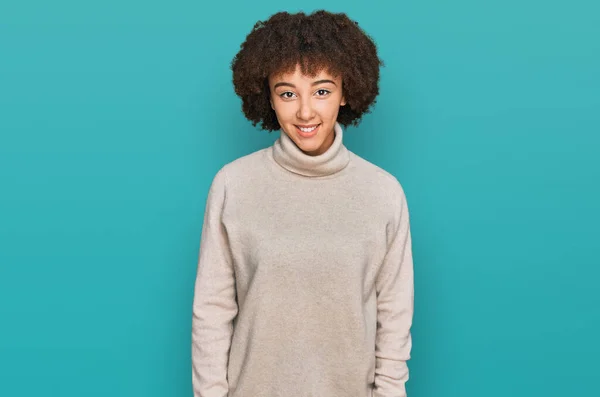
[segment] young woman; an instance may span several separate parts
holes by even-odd
[[[269,131],[281,131],[274,145],[238,159],[224,166],[215,176],[208,195],[202,233],[193,307],[192,351],[194,396],[200,397],[406,397],[407,361],[410,357],[413,304],[413,269],[408,207],[404,191],[395,177],[348,150],[343,143],[343,126],[357,125],[377,97],[380,63],[374,42],[348,16],[321,11],[309,15],[280,12],[254,26],[232,62],[234,89],[241,98],[243,111],[250,121]]]

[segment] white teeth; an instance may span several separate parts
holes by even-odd
[[[315,126],[311,128],[305,128],[299,127],[300,130],[304,132],[310,132],[316,129],[318,127],[316,126]]]

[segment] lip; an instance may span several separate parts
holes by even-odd
[[[295,125],[297,133],[302,137],[305,138],[310,138],[314,136],[318,133],[321,124],[314,124],[312,125],[305,126],[305,125],[298,126],[300,125]],[[314,126],[318,126],[312,131],[307,133],[308,132],[304,132],[298,127],[306,128],[310,128]]]

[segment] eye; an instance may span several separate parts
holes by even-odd
[[[293,97],[294,95],[294,93],[288,91],[280,94],[278,95],[284,99],[289,99]]]
[[[325,96],[331,92],[325,89],[320,89],[318,90],[317,91],[318,96]]]

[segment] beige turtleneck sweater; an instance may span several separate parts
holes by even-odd
[[[195,397],[404,397],[411,346],[411,327],[413,312],[413,269],[408,207],[403,189],[395,177],[351,152],[343,144],[343,131],[337,123],[334,143],[324,154],[315,157],[304,154],[283,131],[275,145],[230,162],[216,174],[209,191],[202,233],[193,307],[192,334],[193,389]]]

